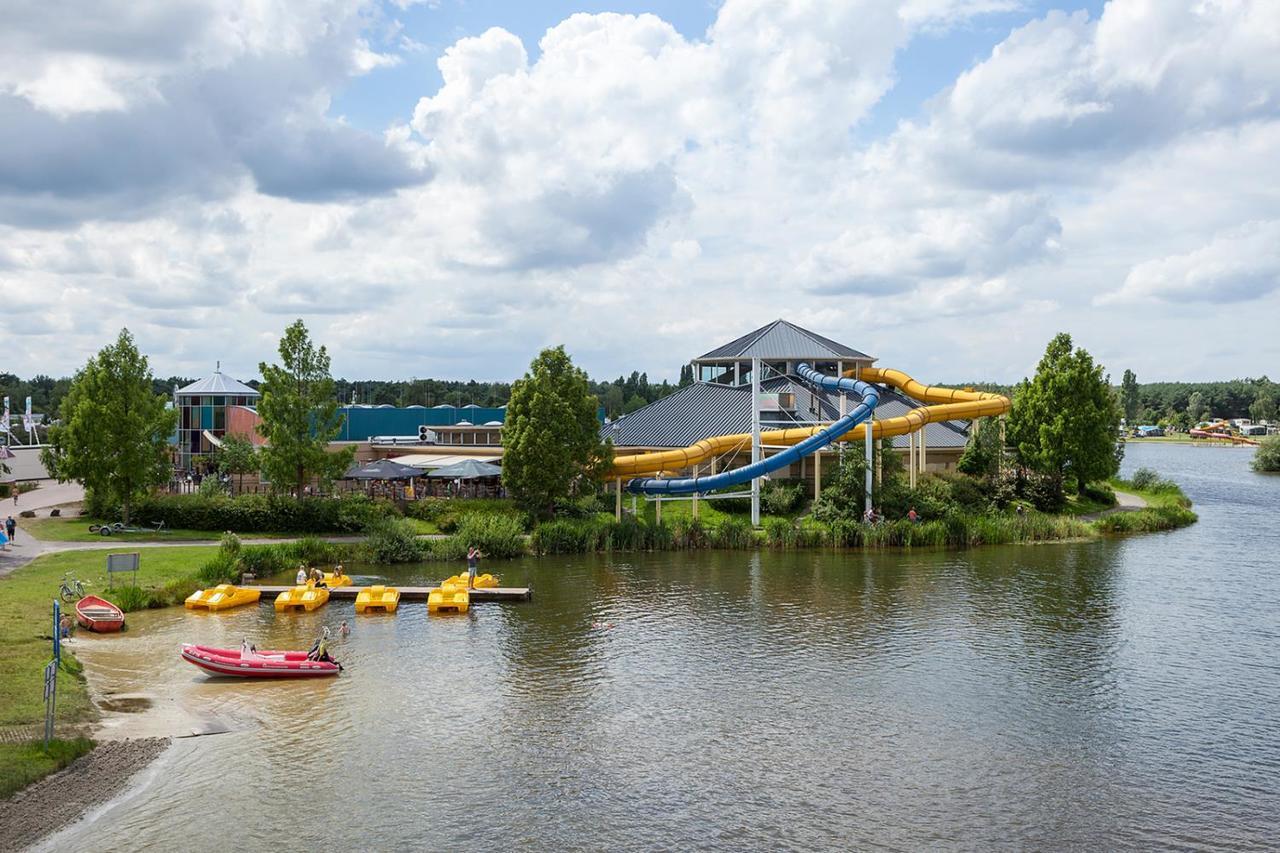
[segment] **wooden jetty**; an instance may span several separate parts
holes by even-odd
[[[510,588],[498,587],[496,588],[478,588],[469,590],[471,603],[531,601],[531,588]],[[408,601],[426,601],[430,590],[436,587],[408,587],[389,584],[399,590],[401,602]],[[364,587],[356,586],[340,586],[329,588],[330,600],[354,600]],[[272,602],[277,595],[293,588],[293,586],[273,585],[251,586],[262,591],[261,601]]]

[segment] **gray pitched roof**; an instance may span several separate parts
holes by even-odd
[[[617,447],[684,447],[711,436],[749,432],[751,428],[750,387],[695,382],[673,394],[602,427],[601,439],[611,439]],[[831,422],[839,417],[839,400],[836,395],[814,390],[794,377],[784,376],[761,382],[762,391],[769,393],[794,393],[796,397],[796,415],[799,420]],[[927,447],[964,447],[968,437],[967,427],[962,420],[928,424],[925,429]],[[890,389],[882,389],[876,418],[900,417],[921,404]],[[784,428],[793,422],[786,420],[786,413],[778,413],[763,425],[764,429]],[[907,447],[908,436],[894,436],[894,447]]]
[[[874,361],[873,357],[784,320],[779,319],[715,349],[699,357],[694,361],[739,358],[836,360],[845,359],[856,359]]]
[[[215,372],[213,375],[196,381],[178,390],[177,395],[182,396],[203,395],[259,396],[259,392],[251,387],[244,384],[219,372]]]

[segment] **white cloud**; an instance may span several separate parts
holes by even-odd
[[[1179,328],[1189,299],[1224,305],[1203,327],[1255,342],[1277,305],[1274,212],[1280,204],[1280,19],[1264,0],[1110,1],[1100,19],[1057,11],[1026,21],[895,129],[867,145],[868,119],[901,74],[901,50],[923,31],[938,40],[980,15],[1021,6],[1004,0],[725,0],[705,36],[684,35],[655,15],[577,14],[549,28],[535,49],[500,27],[455,41],[438,60],[444,85],[403,106],[403,119],[378,134],[329,117],[331,99],[356,76],[378,71],[419,45],[376,0],[131,3],[105,2],[68,21],[39,5],[23,6],[0,34],[0,124],[15,131],[0,135],[0,297],[14,306],[0,321],[37,344],[18,371],[68,372],[125,321],[165,359],[164,373],[202,370],[217,357],[248,376],[294,313],[305,317],[346,374],[513,376],[540,345],[564,342],[596,374],[635,369],[673,376],[682,360],[781,315],[910,368],[916,363],[963,378],[1013,378],[1057,330],[1131,343],[1108,358],[1183,370],[1178,361],[1149,353],[1160,328]],[[413,335],[386,337],[388,320],[411,324]],[[1230,314],[1231,299],[1255,299],[1259,310]],[[201,336],[173,334],[198,319]],[[1153,323],[1152,341],[1131,330]]]
[[[1252,222],[1237,230],[1216,236],[1208,243],[1189,252],[1146,261],[1136,266],[1128,273],[1120,290],[1100,296],[1098,304],[1160,300],[1172,302],[1202,302],[1223,304],[1257,299],[1280,289],[1280,221]]]

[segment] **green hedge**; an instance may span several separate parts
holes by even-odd
[[[387,500],[376,500],[362,494],[353,494],[337,498],[309,498],[301,500],[285,496],[245,495],[234,498],[222,495],[185,494],[181,495],[155,495],[134,504],[132,515],[136,523],[147,524],[162,521],[171,529],[232,531],[238,533],[279,532],[304,533],[359,533],[376,519],[400,516],[394,504]],[[119,507],[91,507],[89,511],[97,517],[116,521],[121,518]]]

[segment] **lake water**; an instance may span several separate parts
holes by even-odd
[[[133,615],[127,635],[95,641],[87,657],[94,682],[151,698],[152,713],[112,715],[108,723],[122,734],[210,719],[231,732],[179,740],[128,795],[48,843],[66,849],[302,850],[533,849],[1177,848],[1260,849],[1280,846],[1280,478],[1251,474],[1249,450],[1129,444],[1125,468],[1147,465],[1177,479],[1195,502],[1201,523],[1183,531],[1102,542],[878,555],[828,552],[655,554],[488,563],[507,585],[532,585],[531,603],[476,605],[466,617],[428,618],[423,604],[405,603],[397,616],[355,617],[351,603],[335,603],[315,614],[278,616],[267,605],[209,617],[176,610]],[[308,683],[211,681],[177,657],[182,640],[234,647],[246,635],[262,647],[306,647],[323,623],[334,627],[346,617],[355,631],[337,651],[348,670],[340,678]],[[401,584],[440,579],[435,567],[415,567],[386,575]]]

